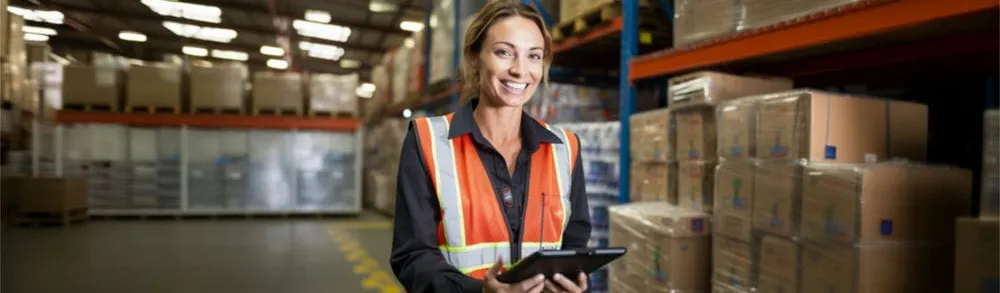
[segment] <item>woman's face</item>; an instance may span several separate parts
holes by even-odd
[[[531,98],[543,77],[544,55],[544,37],[536,24],[528,18],[517,16],[496,20],[486,33],[482,49],[479,55],[482,93],[492,104],[506,106],[521,106]]]

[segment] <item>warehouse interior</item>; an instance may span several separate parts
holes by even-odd
[[[552,38],[549,80],[522,107],[534,119],[572,131],[579,139],[591,228],[589,248],[626,247],[628,253],[588,275],[588,292],[839,293],[1000,292],[1000,41],[1000,4],[995,0],[520,0],[539,11]],[[462,43],[469,24],[489,0],[0,0],[0,101],[0,179],[0,292],[414,292],[398,281],[390,263],[401,149],[412,120],[450,113],[460,108]]]

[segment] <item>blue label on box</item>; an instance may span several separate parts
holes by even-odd
[[[837,150],[836,146],[830,145],[826,145],[824,149],[824,159],[836,159],[837,154]]]
[[[893,231],[893,224],[892,220],[882,219],[880,225],[880,232],[882,236],[888,236],[892,235]]]
[[[738,158],[743,156],[744,151],[744,147],[739,145],[734,145],[730,147],[730,156]]]
[[[703,225],[703,220],[701,219],[693,219],[691,224],[691,228],[692,232],[698,232],[698,233],[702,232],[704,228]]]

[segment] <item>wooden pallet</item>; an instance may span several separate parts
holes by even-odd
[[[611,1],[590,9],[586,12],[575,18],[567,20],[563,20],[560,24],[554,25],[552,29],[552,37],[553,41],[557,41],[586,32],[591,28],[610,22],[621,15],[621,1]]]
[[[243,115],[245,112],[243,108],[219,107],[192,107],[190,114],[203,114],[226,115]]]
[[[254,116],[299,116],[303,113],[298,109],[294,109],[286,108],[284,109],[280,108],[256,108],[252,111]]]
[[[312,118],[320,117],[325,118],[355,118],[357,117],[356,113],[339,111],[309,111],[309,117]]]
[[[65,110],[71,110],[89,112],[117,112],[119,108],[115,105],[107,104],[65,104],[61,107]]]
[[[132,112],[154,114],[180,114],[182,109],[178,106],[138,106],[130,105],[125,107],[125,112]]]
[[[72,224],[86,222],[87,218],[87,208],[80,208],[78,209],[68,210],[60,212],[16,212],[13,218],[15,223],[22,225],[38,226],[47,225],[56,225],[65,227]]]

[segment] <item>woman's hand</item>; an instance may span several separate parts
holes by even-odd
[[[566,292],[573,293],[581,293],[586,291],[588,287],[587,275],[581,272],[578,277],[575,285],[572,280],[565,277],[560,274],[556,274],[553,278],[553,280],[545,280],[545,292],[558,293]]]
[[[484,281],[483,293],[541,293],[545,287],[544,276],[540,274],[532,278],[524,280],[515,284],[508,284],[500,282],[496,278],[500,269],[503,267],[503,260],[501,256],[497,261],[487,272]]]

